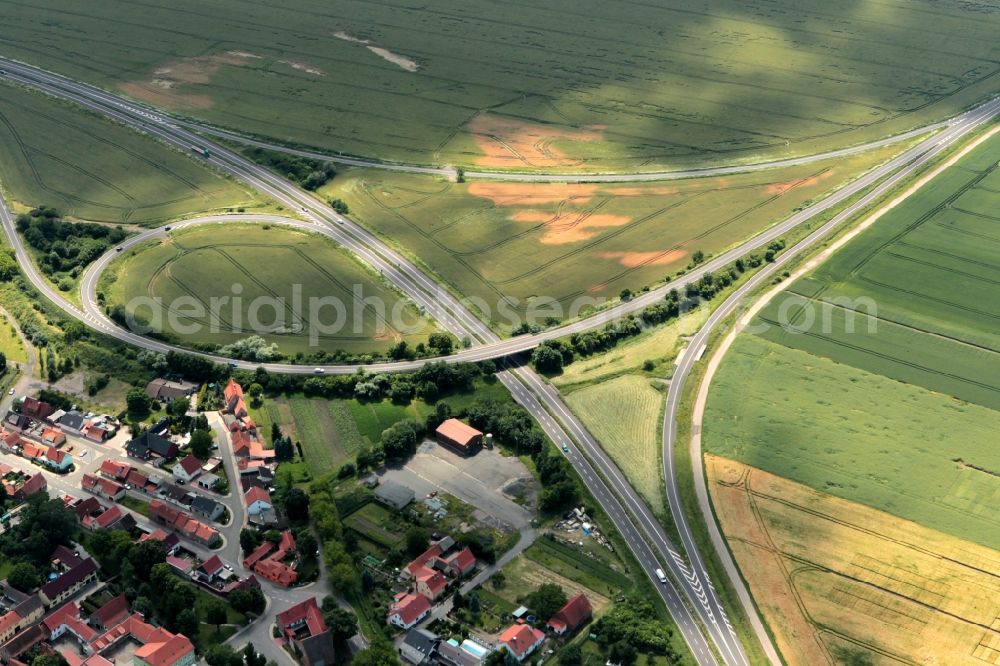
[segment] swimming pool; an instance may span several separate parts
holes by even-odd
[[[484,658],[489,654],[489,650],[481,645],[466,638],[461,645],[461,649],[480,659]]]

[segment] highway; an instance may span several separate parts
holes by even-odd
[[[954,143],[992,119],[1000,110],[1000,104],[995,100],[936,137],[933,146],[904,168],[883,181],[855,203],[842,211],[776,258],[775,262],[766,266],[737,289],[712,313],[707,321],[692,338],[680,358],[670,383],[666,400],[662,434],[664,476],[669,507],[695,572],[706,572],[704,564],[688,524],[675,480],[677,474],[673,453],[677,437],[677,421],[686,383],[694,367],[701,359],[711,336],[730,316],[737,312],[744,300],[757,289],[767,284],[791,262],[813,247],[850,219],[898,186],[922,167],[949,149]],[[755,632],[761,639],[767,635],[741,577],[726,548],[719,548],[722,538],[717,532],[701,466],[699,420],[692,434],[700,446],[693,453],[699,507],[707,523],[726,573],[749,617]],[[773,665],[781,663],[769,640],[762,642]]]
[[[249,160],[169,122],[166,117],[136,106],[131,102],[92,87],[76,83],[31,67],[0,59],[7,68],[2,76],[84,106],[164,141],[183,151],[189,151],[192,145],[208,147],[212,153],[207,162],[267,194],[320,228],[329,227],[324,233],[378,271],[447,330],[459,319],[468,323],[472,313],[449,292],[366,229],[333,211],[305,192]],[[803,209],[747,241],[706,261],[684,275],[588,317],[534,334],[502,339],[494,335],[489,341],[471,338],[473,344],[446,357],[408,362],[377,363],[365,366],[371,372],[412,371],[431,359],[450,363],[471,362],[508,356],[531,350],[542,342],[598,328],[658,302],[671,290],[683,287],[782,237],[792,229],[861,192],[940,144],[943,139],[939,134],[930,137],[881,166],[877,167],[818,202]],[[939,125],[955,128],[996,108],[998,98],[977,107]],[[312,374],[313,366],[276,363],[263,364],[269,371],[293,374]],[[326,374],[350,374],[357,371],[356,365],[323,365]],[[261,364],[235,361],[240,369],[251,369]],[[230,361],[213,355],[200,354],[219,362]],[[418,300],[413,295],[418,292],[430,297]],[[157,349],[162,352],[167,346],[158,343]],[[139,344],[133,337],[129,342]]]
[[[584,172],[546,173],[505,171],[463,170],[465,180],[475,179],[514,182],[542,183],[563,182],[608,183],[665,181],[746,173],[778,168],[803,165],[829,159],[848,156],[905,141],[944,127],[947,123],[935,123],[903,133],[864,144],[805,156],[754,163],[669,171],[619,173]],[[186,120],[178,120],[177,123],[200,133],[246,145],[292,155],[350,166],[437,176],[453,179],[458,175],[455,167],[435,167],[394,163],[369,158],[351,157],[292,147],[245,136],[238,133]]]
[[[208,146],[213,154],[209,160],[213,165],[257,188],[295,210],[301,210],[307,220],[375,267],[435,319],[443,329],[483,344],[500,344],[500,338],[478,318],[466,310],[450,292],[437,288],[434,282],[364,229],[335,213],[282,179],[237,155],[168,124],[161,118],[136,109],[101,92],[93,96],[15,74],[15,80],[108,116],[186,151],[193,145]],[[68,314],[114,338],[145,348],[163,351],[165,347],[160,343],[100,322],[93,312],[85,312],[66,302],[44,279],[36,269],[14,228],[11,216],[5,205],[0,205],[0,219],[26,276],[32,284]],[[635,526],[612,494],[582,457],[570,453],[569,457],[591,491],[605,509],[650,578],[655,579],[655,570],[661,567],[646,543],[647,534]],[[706,666],[717,663],[705,638],[672,583],[656,585],[672,617],[700,664]],[[748,663],[730,633],[718,631],[715,621],[699,603],[693,609],[714,638],[726,664],[736,666]],[[500,379],[541,423],[545,411],[517,384],[523,380],[541,382],[528,368],[497,373]],[[549,435],[560,442],[570,439],[551,421],[545,426]],[[680,576],[676,581],[689,597],[696,599],[701,591],[688,589],[689,581]],[[281,372],[284,368],[301,373],[302,366],[271,366],[269,370]],[[678,566],[672,560],[661,566],[672,571]],[[591,454],[604,459],[604,453],[596,448]],[[628,485],[619,474],[616,484]],[[740,659],[726,658],[734,654],[742,655]],[[256,364],[243,363],[242,367],[252,367]]]
[[[687,275],[597,315],[535,335],[502,340],[453,296],[365,229],[332,211],[315,199],[257,165],[155,114],[107,93],[19,65],[6,71],[6,77],[94,110],[186,151],[193,145],[209,147],[213,154],[206,161],[301,213],[306,221],[281,220],[324,233],[377,269],[445,329],[473,341],[473,346],[441,360],[456,362],[498,358],[533,348],[542,341],[594,328],[660,300],[669,289],[678,288],[787,233],[791,229],[889,177],[875,188],[880,194],[997,111],[997,99],[949,121],[947,129],[851,183],[824,200],[801,211],[744,244],[709,261]],[[682,513],[674,512],[691,565],[685,564],[682,554],[669,542],[655,518],[596,443],[548,385],[528,368],[500,371],[499,378],[559,445],[570,448],[567,456],[623,536],[650,578],[659,566],[671,572],[674,583],[656,586],[700,664],[717,663],[693,616],[701,622],[724,664],[746,664],[746,656],[730,627],[698,554]],[[100,321],[91,298],[86,298],[83,311],[68,303],[42,278],[26,253],[5,206],[0,206],[3,225],[26,276],[39,290],[70,315],[111,336],[137,346],[163,351],[171,347]],[[759,284],[790,259],[849,216],[841,213],[758,274],[736,293],[746,293],[746,286]],[[417,368],[427,360],[408,363],[389,363],[366,366],[372,371],[397,371]],[[264,364],[272,372],[311,373],[312,368],[286,364]],[[357,366],[325,366],[327,372],[355,372]],[[88,293],[92,293],[98,271],[88,272]],[[736,306],[732,297],[722,304],[715,314]],[[674,469],[664,469],[670,496]],[[665,435],[664,446],[669,452],[674,437]],[[240,367],[251,368],[260,364],[237,362]]]
[[[939,122],[867,143],[805,156],[749,163],[690,169],[641,172],[541,172],[495,171],[468,169],[463,172],[464,178],[518,182],[580,182],[597,183],[650,182],[745,173],[777,168],[802,165],[824,160],[852,155],[914,138],[933,130],[946,126],[946,122]],[[246,145],[342,165],[435,176],[455,179],[458,171],[452,166],[439,167],[395,162],[363,157],[328,153],[293,147],[244,135],[240,133],[173,116],[164,112],[137,102],[129,101],[131,107],[152,117],[207,135]],[[45,76],[48,83],[68,86],[92,93],[105,93],[102,89],[70,79],[16,60],[0,57],[0,67],[27,76]]]

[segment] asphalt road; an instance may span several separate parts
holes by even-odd
[[[325,222],[332,237],[379,270],[447,330],[480,343],[498,344],[501,340],[484,323],[465,309],[453,295],[441,289],[424,274],[365,230],[336,214],[287,182],[243,158],[170,125],[161,117],[130,107],[130,103],[119,100],[102,92],[91,93],[84,87],[50,84],[48,75],[29,76],[14,76],[18,81],[103,114],[184,150],[196,145],[209,147],[213,155],[207,160],[217,167],[257,188],[293,209],[301,210],[306,218],[318,225]],[[35,287],[70,315],[111,336],[141,347],[163,351],[163,344],[119,329],[107,330],[90,315],[63,300],[38,272],[22,244],[6,205],[0,205],[0,218],[25,274]],[[660,566],[644,540],[644,533],[637,529],[595,473],[584,473],[585,482],[608,513],[650,578],[655,581],[654,570]],[[707,665],[716,663],[705,638],[682,601],[672,582],[657,587],[677,625],[701,664]],[[300,366],[268,366],[271,371],[311,371]],[[516,380],[507,372],[500,372],[500,378],[513,392]],[[535,418],[541,418],[543,410],[522,396]],[[557,426],[550,424],[547,428],[551,436],[558,437]],[[578,458],[573,464],[579,469],[586,463]],[[533,376],[530,370],[521,369],[522,376]],[[244,368],[256,365],[243,363]]]
[[[418,304],[445,329],[476,342],[475,346],[444,359],[450,362],[495,358],[533,348],[541,341],[593,328],[659,300],[669,289],[678,288],[785,234],[788,230],[869,187],[902,167],[904,173],[926,159],[925,153],[946,147],[976,120],[994,112],[997,100],[951,120],[949,129],[855,181],[828,198],[800,212],[747,243],[703,264],[699,270],[593,317],[537,335],[501,340],[453,296],[439,287],[412,264],[361,227],[331,211],[317,201],[261,167],[174,124],[170,119],[105,92],[10,62],[5,76],[108,116],[187,151],[192,145],[209,147],[214,155],[206,161],[296,210],[318,227],[327,226],[329,235],[378,270]],[[628,543],[651,580],[659,564],[647,538],[665,558],[665,566],[687,596],[725,664],[747,663],[698,557],[686,524],[680,529],[693,563],[690,570],[659,528],[635,493],[596,443],[537,375],[525,368],[498,373],[504,383],[546,429],[551,438],[571,448],[568,457]],[[692,615],[672,583],[656,586],[700,664],[716,663]],[[68,304],[39,276],[26,254],[5,207],[0,207],[3,223],[28,278],[59,306],[88,325],[100,327],[91,315]],[[163,351],[162,344],[116,329],[104,332],[130,343]],[[408,370],[422,363],[370,365],[372,370]],[[272,364],[267,369],[277,372],[313,372],[301,366]],[[575,453],[564,427],[572,432],[587,457]],[[354,366],[328,366],[328,372],[354,372]],[[593,459],[613,488],[614,494],[591,465]],[[617,498],[621,497],[636,519],[631,518]],[[562,426],[549,417],[549,412],[556,414]],[[767,268],[771,272],[788,259]]]
[[[455,326],[470,325],[469,317],[475,318],[468,308],[409,261],[361,226],[337,214],[308,194],[256,164],[174,124],[167,118],[103,91],[27,66],[0,59],[8,68],[3,76],[80,104],[158,138],[182,150],[188,150],[194,145],[210,147],[213,156],[205,161],[266,193],[303,216],[332,239],[350,250],[409,296],[445,329],[454,330]],[[744,243],[707,261],[685,275],[589,317],[535,334],[502,339],[495,335],[481,341],[472,335],[470,347],[439,359],[449,363],[471,362],[511,355],[531,350],[543,341],[595,329],[659,301],[672,289],[680,289],[709,272],[715,271],[785,235],[789,230],[861,192],[941,143],[941,135],[935,135],[820,201],[806,208]],[[378,363],[365,366],[372,372],[411,371],[428,362],[421,361]],[[269,371],[293,374],[310,374],[314,367],[270,362],[264,365]],[[942,124],[951,127],[961,126],[968,120],[996,106],[996,99]],[[169,346],[129,335],[127,342],[160,351],[168,350]],[[358,370],[356,365],[323,365],[323,372],[329,374],[349,374]],[[235,360],[237,367],[250,370],[260,364]],[[229,362],[229,359],[203,354],[217,362]],[[82,320],[94,327],[98,322],[91,317]],[[49,287],[47,296],[59,295]]]
[[[701,359],[710,337],[728,317],[736,312],[750,294],[773,279],[792,261],[825,238],[842,225],[952,146],[957,141],[984,124],[1000,111],[1000,101],[995,100],[935,137],[933,145],[905,167],[885,180],[860,199],[780,255],[774,263],[768,265],[740,287],[715,310],[703,326],[690,340],[686,352],[682,354],[671,380],[666,401],[662,434],[664,475],[669,506],[695,573],[707,576],[704,564],[687,521],[677,486],[673,452],[677,436],[677,419],[686,382],[694,366]],[[762,641],[771,662],[777,665],[782,664],[769,640],[763,640],[767,635],[737,568],[726,551],[720,550],[720,557],[727,574],[751,620],[754,631]],[[711,522],[713,514],[703,474],[696,465],[695,483],[699,486],[698,496],[700,512]],[[716,599],[714,604],[721,608],[713,589],[708,585],[710,596]],[[696,454],[700,461],[700,450]]]
[[[929,131],[943,127],[946,123],[937,123],[865,144],[805,156],[753,163],[670,171],[617,173],[585,172],[542,173],[532,172],[464,170],[463,178],[501,181],[539,183],[564,182],[609,183],[664,181],[745,173],[812,163],[819,161],[852,155],[914,138]],[[178,123],[199,133],[273,151],[350,166],[437,176],[454,179],[458,171],[453,167],[436,167],[396,163],[369,158],[353,157],[291,147],[246,136],[239,133],[180,119]]]

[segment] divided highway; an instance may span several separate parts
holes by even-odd
[[[774,263],[767,265],[731,294],[711,315],[704,325],[692,338],[679,360],[668,389],[662,434],[664,476],[669,507],[694,571],[705,572],[704,564],[687,521],[675,480],[677,474],[673,453],[677,437],[677,421],[685,385],[696,363],[701,359],[710,337],[740,306],[749,295],[770,281],[791,262],[825,238],[842,225],[951,147],[954,143],[991,120],[1000,110],[1000,100],[994,100],[963,116],[962,120],[933,138],[932,144],[904,168],[884,180],[865,195],[777,257]],[[727,575],[750,619],[756,634],[760,637],[770,660],[775,664],[781,663],[769,640],[765,641],[766,631],[757,614],[751,598],[728,551],[723,548],[717,549]],[[718,530],[712,521],[713,513],[700,463],[700,451],[694,469],[700,509],[708,524],[710,533]],[[715,541],[724,544],[720,534]]]
[[[239,156],[168,123],[162,117],[138,109],[103,92],[49,81],[50,76],[44,73],[36,78],[7,71],[5,75],[19,82],[101,113],[186,151],[192,144],[210,147],[212,164],[303,213],[308,225],[314,225],[378,269],[444,328],[461,337],[467,337],[483,346],[500,344],[500,338],[448,292],[441,289],[407,261],[350,220],[337,215],[292,185]],[[0,205],[0,219],[28,279],[42,292],[68,314],[112,337],[144,348],[164,351],[169,346],[123,330],[107,321],[88,295],[84,312],[63,300],[38,272],[22,244],[6,206]],[[599,501],[650,578],[656,582],[655,570],[661,567],[646,541],[658,542],[632,521],[628,514],[586,459],[570,451],[568,457],[593,495]],[[717,663],[706,638],[672,582],[655,586],[700,665],[708,666]],[[690,589],[690,580],[680,577],[677,582],[687,597],[694,600],[695,615],[701,620],[727,665],[740,666],[748,663],[742,649],[730,632],[720,631],[714,617],[698,599],[701,590]],[[544,427],[551,437],[569,447],[569,438],[530,396],[525,387],[529,381],[540,385],[541,381],[529,368],[498,372],[500,379]],[[87,275],[87,294],[93,295],[97,271]],[[590,454],[610,465],[600,448],[596,447]],[[628,487],[620,473],[616,479],[616,491]],[[664,567],[674,571],[678,566],[670,559]],[[281,372],[284,366],[270,365],[269,370]],[[301,373],[301,366],[286,366]]]
[[[794,246],[749,281],[721,305],[688,348],[697,351],[707,340],[710,329],[736,308],[740,298],[851,215],[993,115],[1000,107],[998,99],[948,121],[913,133],[945,127],[942,132],[745,243],[706,262],[695,271],[594,316],[537,334],[502,340],[454,296],[366,229],[339,215],[290,183],[226,148],[210,142],[173,119],[106,92],[22,64],[0,59],[1,76],[91,109],[188,152],[193,144],[210,148],[209,163],[298,212],[306,221],[269,218],[327,235],[379,271],[445,329],[474,343],[469,348],[442,359],[451,363],[504,357],[536,347],[541,341],[589,330],[657,302],[671,289],[683,286],[784,235],[796,226],[874,186],[874,191]],[[732,630],[700,558],[677,497],[670,451],[674,440],[677,396],[698,354],[687,354],[679,367],[670,391],[664,430],[664,470],[671,507],[690,564],[668,538],[653,515],[609,458],[550,386],[529,368],[503,369],[497,376],[561,448],[615,525],[647,574],[654,582],[657,567],[671,572],[671,582],[655,586],[700,665],[717,664],[715,653],[727,665],[749,664],[745,652]],[[0,201],[0,219],[26,276],[34,286],[71,316],[106,334],[133,345],[164,352],[173,347],[126,331],[107,320],[96,301],[96,280],[111,255],[106,255],[84,277],[82,310],[67,302],[41,277],[22,244],[6,208]],[[370,372],[412,370],[428,360],[367,365]],[[313,368],[287,364],[263,364],[270,372],[311,373]],[[324,368],[327,373],[356,372],[357,366],[331,365]],[[173,226],[237,219],[236,215],[183,222]],[[161,232],[154,229],[126,242],[133,245]],[[762,629],[758,634],[770,656],[774,649]],[[239,361],[237,366],[250,369],[260,364]],[[727,168],[743,170],[767,168],[772,165]],[[747,610],[757,625],[756,612],[749,604]],[[705,170],[687,175],[705,175],[713,171]],[[230,360],[207,355],[218,363]],[[551,179],[566,180],[565,176],[549,175]],[[629,180],[653,179],[631,176]]]

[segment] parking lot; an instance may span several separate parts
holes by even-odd
[[[381,476],[412,488],[419,499],[434,491],[446,492],[475,507],[481,515],[476,516],[488,523],[500,522],[518,530],[529,524],[532,516],[531,511],[511,498],[521,496],[527,504],[533,503],[538,488],[531,474],[518,458],[501,456],[497,450],[483,450],[471,457],[463,457],[431,441],[422,443],[415,455],[402,468],[388,468]]]

